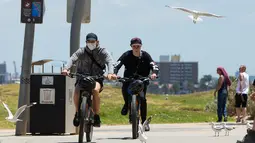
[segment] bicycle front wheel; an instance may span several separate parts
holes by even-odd
[[[88,117],[86,117],[90,120],[89,121],[85,126],[86,138],[87,142],[91,142],[93,135],[93,124],[91,118],[91,117],[95,116],[94,115],[91,109],[89,109],[88,112]]]
[[[80,120],[79,135],[79,143],[83,143],[84,132],[84,128],[85,126],[84,122],[86,115],[86,109],[87,99],[88,98],[84,97],[82,99],[81,106],[81,110],[80,108],[81,112]]]

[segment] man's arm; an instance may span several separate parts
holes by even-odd
[[[65,69],[70,70],[70,69],[73,65],[79,58],[84,52],[85,51],[81,48],[79,49],[74,53],[73,54],[70,58],[68,62],[67,63],[67,67],[66,65]]]
[[[114,66],[113,65],[114,63],[112,58],[109,52],[105,49],[103,50],[102,51],[103,56],[104,54],[105,59],[108,69],[108,74],[113,74],[114,72],[113,73]]]
[[[152,73],[156,73],[154,74],[158,75],[159,69],[159,68],[153,60],[150,55],[150,54],[147,53],[148,58],[150,65],[151,71],[152,69]]]
[[[122,66],[124,63],[125,53],[122,54],[122,55],[117,61],[116,65],[114,67],[114,74],[116,74],[116,76],[119,70]]]

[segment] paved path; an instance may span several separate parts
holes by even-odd
[[[176,124],[156,125],[152,124],[150,132],[146,132],[148,139],[147,143],[167,143],[171,142],[176,143],[181,143],[181,142],[185,143],[189,142],[190,143],[234,143],[238,140],[242,139],[246,132],[246,126],[242,125],[236,125],[237,128],[231,132],[229,136],[225,136],[224,130],[221,132],[219,137],[214,137],[214,133],[209,125],[210,124]],[[135,140],[131,140],[131,126],[130,125],[126,126],[103,126],[100,128],[95,128],[94,131],[93,142],[98,143],[140,143],[139,139]],[[78,137],[77,135],[52,136],[24,136],[20,137],[14,136],[14,130],[0,130],[0,143],[77,143]]]

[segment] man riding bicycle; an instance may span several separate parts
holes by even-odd
[[[132,50],[127,51],[118,59],[117,64],[114,69],[114,73],[117,74],[119,70],[122,66],[123,65],[125,66],[124,77],[130,77],[134,75],[135,74],[145,77],[149,76],[151,70],[152,70],[151,79],[155,79],[157,76],[159,69],[157,65],[155,64],[150,55],[150,54],[145,51],[141,50],[142,44],[142,42],[140,38],[132,38],[131,41],[130,45],[132,48]],[[128,101],[128,96],[130,96],[128,92],[128,87],[130,83],[123,83],[122,90],[123,97],[125,102],[121,112],[122,115],[127,115],[128,109],[129,108]],[[147,114],[147,106],[146,93],[147,87],[145,86],[143,91],[144,93],[144,97],[141,101],[141,112],[142,124],[145,122]],[[145,131],[149,131],[150,129],[149,125],[145,125]],[[131,122],[130,115],[129,117],[129,122]]]
[[[99,43],[97,35],[93,33],[89,33],[86,37],[86,46],[87,47],[78,49],[70,58],[68,63],[64,70],[62,72],[63,74],[68,75],[70,68],[76,63],[76,67],[77,73],[83,74],[87,74],[91,76],[102,76],[104,73],[105,68],[105,64],[107,64],[108,68],[108,73],[107,78],[110,80],[114,80],[118,77],[113,73],[114,66],[113,68],[113,59],[105,48],[100,48]],[[93,109],[95,113],[94,120],[94,125],[92,126],[99,127],[101,123],[99,113],[100,103],[100,99],[99,94],[103,89],[103,80],[96,80],[96,85],[92,92],[93,96]],[[79,90],[80,92],[79,84],[80,78],[77,78],[75,85],[74,97],[74,101],[76,112],[73,121],[74,126],[78,127],[79,125],[78,106],[79,108]]]

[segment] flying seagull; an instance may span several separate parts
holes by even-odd
[[[167,7],[183,11],[192,14],[188,16],[188,17],[192,19],[193,23],[195,24],[199,21],[203,21],[203,19],[199,17],[203,16],[212,17],[219,18],[223,18],[226,16],[222,16],[206,12],[204,12],[193,10],[188,9],[181,7],[174,7],[166,5],[165,7]]]
[[[15,122],[20,121],[24,121],[19,119],[18,118],[25,109],[30,107],[36,104],[36,102],[31,103],[33,104],[28,105],[24,105],[19,108],[16,112],[14,116],[13,115],[9,108],[8,107],[4,102],[2,102],[4,106],[8,112],[9,116],[5,118],[7,121],[15,123]]]

